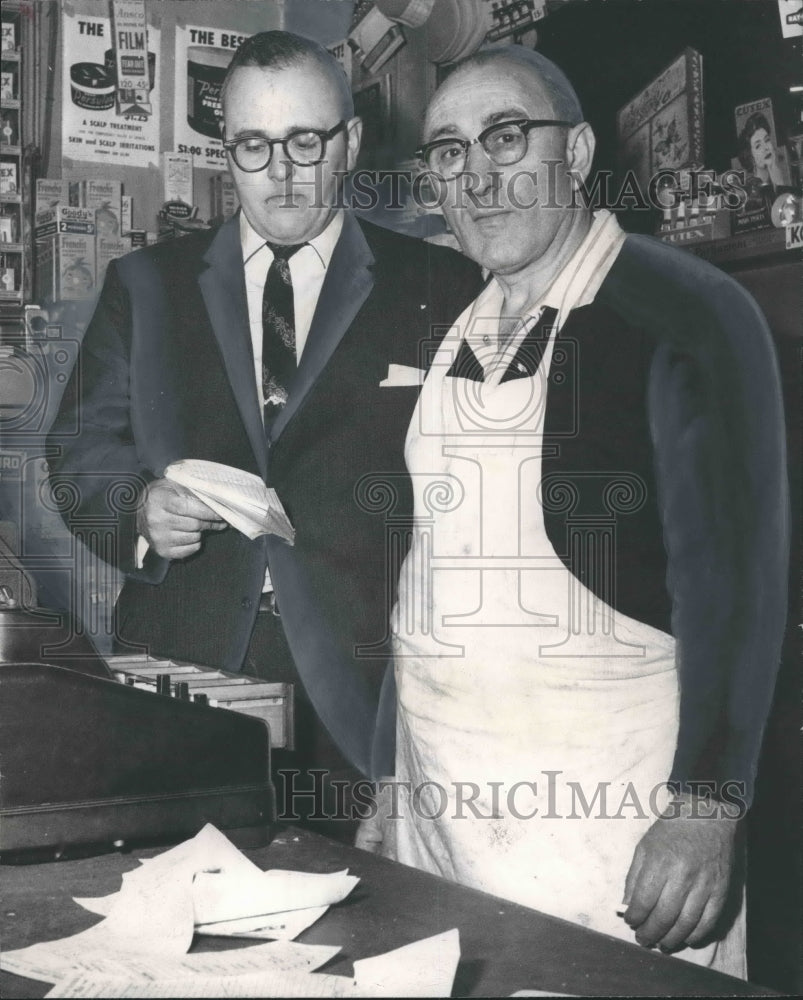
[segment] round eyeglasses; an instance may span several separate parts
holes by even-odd
[[[316,165],[325,159],[327,143],[340,131],[346,128],[346,120],[342,120],[327,131],[308,129],[295,130],[280,139],[270,139],[258,132],[242,135],[235,139],[223,140],[223,145],[229,152],[238,168],[245,172],[258,172],[267,168],[271,161],[275,144],[281,146],[287,160],[298,166],[307,166]]]
[[[457,176],[465,170],[469,148],[476,143],[480,144],[487,157],[497,166],[507,166],[519,162],[528,150],[528,133],[533,129],[550,126],[571,127],[573,123],[563,120],[517,119],[494,124],[484,130],[471,140],[454,137],[444,137],[422,145],[415,153],[433,173],[447,179]]]

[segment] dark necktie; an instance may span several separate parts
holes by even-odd
[[[264,413],[266,422],[274,418],[287,401],[287,386],[296,368],[294,301],[291,275],[288,261],[303,245],[278,245],[267,243],[274,256],[265,281],[262,304],[263,341],[262,348],[262,382],[265,405]]]

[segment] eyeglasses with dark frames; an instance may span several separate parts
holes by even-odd
[[[564,120],[530,119],[517,119],[502,122],[489,126],[471,140],[454,137],[444,137],[422,145],[415,153],[433,173],[447,179],[457,176],[465,170],[469,148],[478,142],[486,155],[496,166],[507,166],[519,162],[525,155],[529,146],[528,134],[531,130],[550,126],[561,127],[572,127],[572,123]]]
[[[309,166],[318,164],[325,159],[327,143],[339,132],[348,126],[344,119],[328,130],[304,129],[294,130],[281,139],[270,139],[258,132],[249,133],[230,140],[223,139],[223,145],[231,155],[238,168],[245,172],[252,173],[266,169],[270,164],[273,154],[273,147],[277,145],[281,146],[287,160],[298,166]]]

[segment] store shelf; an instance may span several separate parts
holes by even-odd
[[[785,231],[781,229],[769,228],[746,233],[711,242],[687,245],[683,248],[712,263],[743,263],[755,260],[765,261],[769,258],[794,253],[793,249],[787,252]]]

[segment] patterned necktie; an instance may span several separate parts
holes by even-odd
[[[264,413],[266,422],[274,418],[287,401],[287,386],[296,368],[294,300],[291,275],[288,261],[303,245],[277,245],[267,242],[274,256],[265,281],[262,304],[263,341],[262,348],[262,382],[265,405]]]

